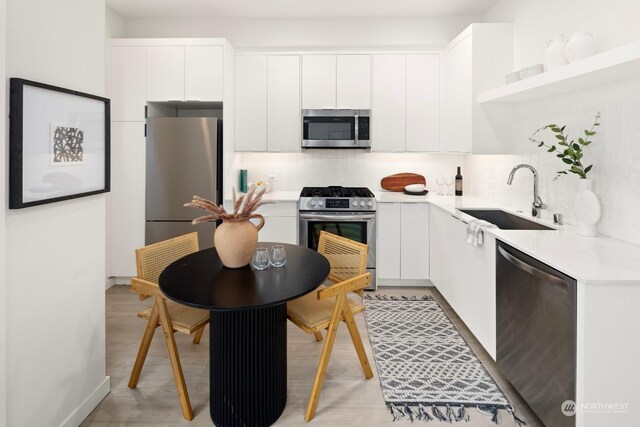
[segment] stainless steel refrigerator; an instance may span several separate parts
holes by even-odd
[[[145,239],[146,245],[194,231],[199,232],[199,243],[201,249],[213,246],[213,236],[216,223],[206,223],[195,226],[191,224],[192,219],[207,213],[200,210],[182,206],[196,195],[214,201],[218,204],[222,203],[222,121],[215,118],[190,117],[147,118],[146,165],[146,216]]]

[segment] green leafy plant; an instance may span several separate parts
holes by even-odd
[[[594,122],[590,129],[584,131],[584,136],[579,137],[577,141],[573,140],[569,140],[569,136],[564,133],[566,126],[559,127],[557,124],[549,124],[535,131],[529,138],[531,142],[535,143],[540,147],[545,147],[549,153],[554,153],[567,165],[567,169],[558,171],[555,180],[562,175],[570,173],[576,174],[582,179],[586,179],[588,172],[592,169],[593,164],[586,166],[582,163],[584,152],[584,148],[592,143],[592,137],[596,135],[595,129],[599,126],[600,113],[598,112],[595,117]],[[553,144],[548,144],[543,141],[536,138],[538,134],[548,128],[555,136],[555,140]]]

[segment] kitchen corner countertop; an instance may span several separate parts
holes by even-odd
[[[265,193],[262,199],[266,201],[287,202],[295,202],[297,203],[300,197],[300,191],[270,191],[272,192]],[[231,197],[225,197],[225,201],[231,201]],[[238,193],[241,194],[246,194],[244,193]]]
[[[475,196],[440,196],[436,195],[414,196],[384,191],[375,193],[378,203],[428,203],[446,211],[465,222],[474,218],[457,210],[469,208],[487,208],[500,209],[553,228],[555,230],[514,230],[486,229],[485,231],[500,240],[585,284],[640,284],[640,246],[602,235],[595,237],[580,236],[576,234],[576,228],[568,224],[559,227],[547,220],[536,220],[531,215],[494,201]]]

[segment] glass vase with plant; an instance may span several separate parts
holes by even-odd
[[[586,166],[583,163],[584,148],[592,143],[592,137],[596,135],[596,127],[600,126],[600,113],[598,112],[590,129],[584,129],[584,135],[575,140],[569,140],[569,136],[564,133],[566,126],[561,127],[555,124],[549,124],[536,130],[529,138],[531,142],[535,143],[540,147],[545,147],[549,153],[554,153],[567,165],[567,169],[558,171],[555,179],[561,176],[570,173],[576,174],[582,179],[586,179],[589,172],[592,168],[593,164]],[[554,134],[555,140],[552,144],[548,144],[541,139],[537,139],[537,135],[548,128]]]

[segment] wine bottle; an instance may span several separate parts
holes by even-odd
[[[458,196],[462,196],[463,194],[463,178],[461,174],[461,167],[457,166],[457,173],[455,177],[455,195]]]

